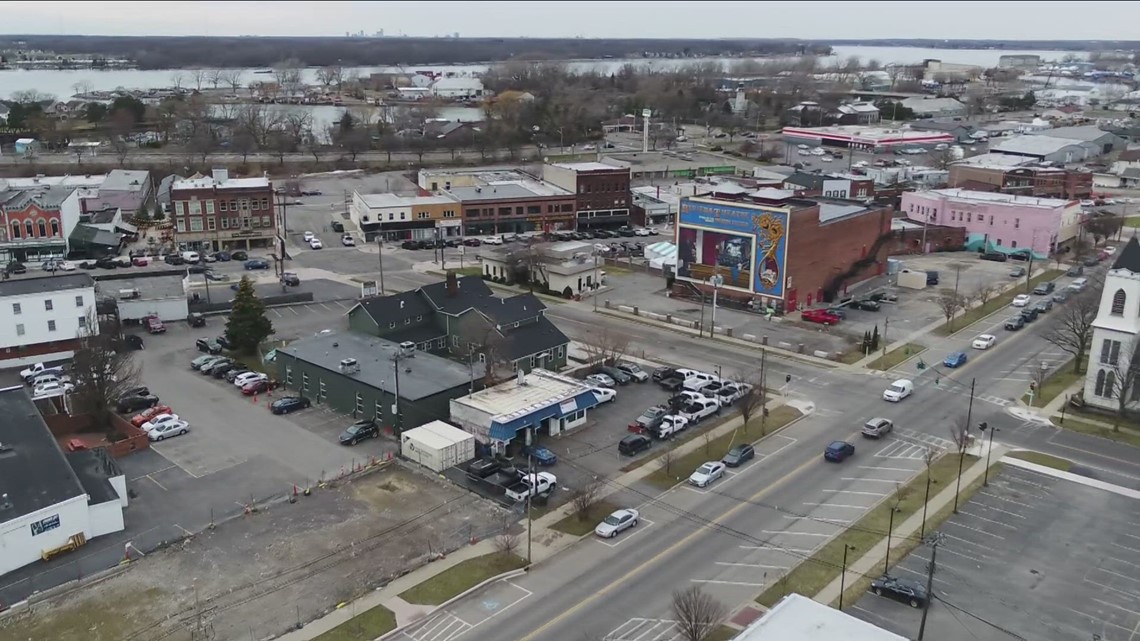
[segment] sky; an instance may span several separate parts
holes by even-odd
[[[917,38],[1103,40],[1140,38],[1140,2],[1090,2],[1068,3],[899,1],[895,2],[737,2],[715,1],[679,2],[582,1],[454,2],[190,2],[79,2],[40,0],[0,1],[0,34],[172,35],[340,36],[363,29],[368,36],[383,29],[385,35],[432,36],[459,33],[460,37],[705,38],[783,38],[830,39]]]

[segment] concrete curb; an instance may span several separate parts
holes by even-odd
[[[374,641],[382,641],[386,639],[392,638],[406,629],[419,623],[440,610],[444,609],[475,592],[495,582],[502,580],[508,580],[527,573],[529,566],[523,568],[509,571],[493,577],[489,578],[435,607],[426,614],[422,618],[402,626],[398,626],[394,629],[375,639]]]
[[[1140,492],[1126,487],[1108,483],[1087,477],[1056,469],[1009,456],[1004,456],[999,460],[1003,464],[1009,465],[1053,477],[1110,492],[1133,499],[1140,499]],[[1021,451],[1030,452],[1034,450],[1017,449],[1010,451],[1015,452]]]

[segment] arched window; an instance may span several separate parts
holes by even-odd
[[[1104,392],[1103,396],[1106,398],[1113,398],[1115,395],[1114,389],[1115,383],[1115,373],[1112,371],[1107,371],[1105,378]]]
[[[12,239],[20,239],[22,235],[21,234],[21,229],[20,225],[18,221],[14,221],[11,223],[12,231]]]
[[[25,225],[26,237],[30,238],[34,237],[34,228],[32,220],[26,220]]]
[[[53,237],[60,237],[60,230],[59,221],[56,219],[51,219],[51,229]]]
[[[1123,315],[1126,299],[1126,295],[1123,289],[1118,289],[1113,296],[1111,308],[1111,314],[1116,315]]]
[[[1096,377],[1095,386],[1094,392],[1096,396],[1104,397],[1104,390],[1105,384],[1106,374],[1104,370],[1099,370]]]
[[[37,221],[38,225],[39,237],[47,237],[47,228],[46,221],[42,218]]]

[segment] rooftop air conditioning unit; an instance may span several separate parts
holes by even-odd
[[[359,366],[358,361],[354,358],[345,358],[340,361],[339,365],[339,369],[342,373],[349,374],[353,374],[359,372]]]

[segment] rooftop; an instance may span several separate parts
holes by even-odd
[[[109,173],[100,188],[101,190],[112,191],[141,191],[149,180],[149,172],[142,170],[135,170],[115,169]]]
[[[543,185],[537,181],[498,182],[482,186],[460,187],[454,187],[448,192],[460,201],[467,202],[486,200],[521,199],[528,198],[544,198],[554,196],[568,196],[571,192],[557,188],[552,189]]]
[[[347,358],[355,358],[359,367],[359,372],[344,375],[391,394],[395,393],[395,357],[401,352],[398,344],[387,340],[350,332],[331,332],[300,339],[278,349],[278,352],[338,374],[341,361]],[[401,358],[399,362],[400,398],[413,401],[428,397],[451,389],[469,384],[470,374],[468,366],[425,352],[416,352],[414,357]]]
[[[966,201],[1000,203],[1023,206],[1046,208],[1055,208],[1068,206],[1069,201],[1063,199],[1045,198],[990,192],[973,191],[957,188],[933,190],[927,193],[936,194],[953,200]]]
[[[18,178],[0,178],[0,191],[6,187],[12,189],[27,189],[41,186],[80,187],[100,187],[105,181],[108,175],[102,174],[96,175],[82,175],[42,176]]]
[[[104,295],[120,299],[120,292],[124,290],[134,290],[139,292],[139,296],[136,300],[154,300],[186,297],[182,275],[156,275],[154,276],[98,281],[97,290]]]
[[[172,191],[184,190],[219,189],[253,189],[260,188],[265,189],[270,187],[270,180],[266,177],[238,178],[228,178],[224,180],[217,180],[212,176],[198,176],[174,181],[171,187]]]
[[[7,499],[0,498],[0,524],[24,516],[85,494],[83,486],[68,462],[25,387],[21,385],[0,390],[0,412],[5,418],[0,424],[0,485]]]
[[[590,389],[585,385],[574,379],[539,368],[526,373],[522,386],[515,379],[452,401],[484,412],[493,416],[500,422],[505,422],[522,415],[573,397]]]
[[[55,292],[94,287],[94,281],[88,273],[74,273],[37,275],[0,281],[0,297],[42,294]]]
[[[575,162],[571,163],[549,163],[553,166],[564,169],[572,170],[577,172],[594,171],[611,171],[625,169],[625,167],[618,166],[600,162]]]
[[[911,97],[901,101],[902,105],[913,110],[917,113],[926,113],[948,111],[965,111],[965,105],[953,98],[925,98]]]
[[[829,137],[842,140],[849,140],[864,141],[869,143],[902,142],[928,143],[935,142],[953,142],[953,136],[944,132],[922,131],[913,130],[908,128],[891,128],[879,126],[847,125],[837,125],[820,127],[786,127],[782,130],[785,134],[800,137]]]
[[[990,168],[1001,169],[1017,167],[1033,163],[1034,159],[1023,156],[999,153],[984,153],[954,162],[952,165],[959,165],[983,168]]]
[[[75,188],[60,186],[38,186],[34,188],[13,189],[6,191],[0,188],[0,207],[12,210],[22,210],[32,204],[47,209],[56,209],[75,192]],[[0,185],[4,181],[0,180]]]
[[[88,505],[97,505],[113,500],[117,502],[120,498],[108,479],[123,474],[117,463],[106,452],[105,448],[88,449],[64,454],[69,465],[75,473],[88,498]]]
[[[1085,125],[1083,126],[1061,127],[1044,130],[1039,133],[1034,133],[1029,135],[1037,135],[1063,139],[1091,142],[1095,141],[1112,133],[1102,130],[1098,125]]]
[[[440,420],[435,420],[402,433],[402,439],[414,438],[421,442],[438,449],[443,449],[453,444],[474,438],[470,433]]]
[[[867,208],[861,206],[842,203],[820,202],[819,222],[822,224],[869,211]]]
[[[691,170],[712,167],[732,167],[750,172],[757,165],[751,161],[695,151],[678,151],[618,152],[610,149],[602,161],[621,167],[629,167],[632,173],[646,172],[651,173]]]
[[[793,593],[785,597],[760,618],[753,622],[733,638],[733,641],[798,641],[809,640],[876,641],[906,641],[905,637],[900,636],[831,607],[801,595]]]
[[[1112,269],[1123,269],[1133,273],[1140,274],[1140,243],[1134,234],[1129,240],[1113,264]]]
[[[1008,138],[991,147],[991,151],[1009,154],[1019,154],[1033,156],[1044,156],[1059,152],[1067,147],[1080,145],[1081,140],[1069,138],[1059,138],[1044,134],[1036,135],[1025,134]]]
[[[361,194],[357,191],[356,195],[370,208],[407,207],[418,205],[447,204],[455,204],[457,199],[444,195],[422,196],[402,196],[391,193]]]

